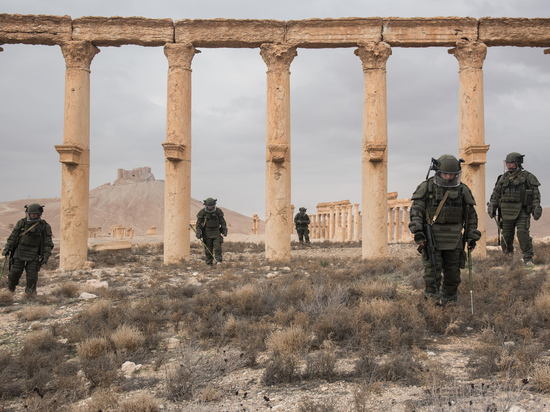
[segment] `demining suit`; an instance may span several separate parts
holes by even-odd
[[[425,298],[432,298],[443,303],[457,300],[457,289],[461,282],[460,269],[465,267],[466,255],[464,248],[467,243],[469,249],[475,248],[476,242],[481,237],[481,233],[477,230],[478,220],[475,208],[475,201],[471,191],[465,184],[461,183],[461,162],[451,155],[443,155],[438,160],[432,159],[432,165],[430,169],[436,171],[435,175],[420,184],[412,196],[411,219],[409,228],[412,233],[422,255],[421,259],[424,267]]]
[[[223,236],[227,236],[228,230],[223,211],[216,207],[217,199],[209,198],[203,201],[205,207],[198,212],[197,217],[196,228],[197,238],[202,239],[205,249],[206,264],[213,265],[215,256],[216,263],[222,263],[222,250]]]
[[[505,254],[512,254],[514,250],[513,244],[516,227],[519,245],[523,255],[523,260],[526,265],[533,263],[533,246],[530,234],[530,214],[536,221],[542,216],[541,198],[539,188],[540,184],[537,178],[531,173],[522,168],[524,155],[513,151],[505,158],[505,166],[507,171],[498,178],[486,210],[491,218],[498,216],[501,222],[497,222],[501,229],[501,248]]]

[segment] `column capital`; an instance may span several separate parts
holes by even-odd
[[[480,42],[462,41],[458,41],[456,47],[448,50],[448,53],[454,55],[458,61],[460,70],[467,69],[482,69],[484,60],[485,60],[487,52],[487,48],[486,44]]]
[[[260,54],[262,57],[268,68],[268,72],[273,70],[277,71],[284,70],[289,71],[290,65],[297,54],[297,46],[290,44],[279,44],[267,43],[260,46]]]
[[[358,48],[354,52],[361,60],[363,64],[363,71],[375,69],[381,69],[385,70],[387,61],[392,52],[390,45],[384,42],[369,42],[359,44]]]
[[[164,47],[164,53],[167,58],[170,67],[179,67],[186,70],[191,70],[191,63],[194,55],[200,53],[200,50],[195,49],[192,44],[167,43]]]
[[[89,70],[93,57],[101,51],[90,42],[84,41],[69,41],[61,44],[61,50],[66,63],[66,69],[72,68]]]

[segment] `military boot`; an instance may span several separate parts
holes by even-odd
[[[15,292],[16,286],[17,285],[13,284],[9,279],[7,283],[7,287],[11,292]]]

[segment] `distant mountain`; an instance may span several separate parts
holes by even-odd
[[[89,208],[89,227],[101,227],[104,236],[110,233],[112,226],[117,225],[133,227],[135,236],[144,235],[151,226],[156,226],[158,235],[164,232],[164,181],[154,179],[150,173],[138,173],[150,168],[141,168],[128,172],[119,170],[119,177],[113,184],[107,183],[90,191]],[[5,202],[0,202],[0,237],[7,237],[11,232],[11,226],[24,216],[24,206],[34,202],[45,206],[43,218],[52,226],[54,237],[59,237],[60,231],[60,198],[52,199],[28,199]],[[229,233],[236,234],[252,234],[252,218],[222,207],[228,226]],[[191,198],[191,220],[194,221],[197,213],[203,206],[200,201]],[[260,222],[260,233],[264,232],[264,222]],[[130,172],[130,179],[126,176]]]

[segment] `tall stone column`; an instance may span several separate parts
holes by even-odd
[[[272,261],[290,261],[290,238],[292,221],[289,222],[291,199],[290,117],[290,65],[297,53],[295,46],[278,44],[262,44],[260,53],[267,66],[267,105],[266,128],[266,204],[265,241],[266,259]]]
[[[353,226],[352,228],[353,220],[353,207],[351,204],[347,206],[347,233],[346,240],[351,242],[352,238]]]
[[[359,241],[359,236],[361,229],[360,227],[361,223],[361,219],[359,207],[359,204],[355,203],[357,204],[354,204],[355,211],[354,212],[354,233],[353,240],[355,241]]]
[[[164,53],[169,63],[167,83],[167,107],[166,142],[162,144],[165,152],[165,187],[164,210],[164,264],[178,263],[190,257],[190,233],[191,171],[191,63],[195,54],[199,52],[191,44],[175,44],[171,43],[164,46]]]
[[[67,270],[81,269],[87,260],[87,251],[89,200],[90,139],[90,65],[95,56],[100,50],[89,42],[70,41],[61,45],[61,50],[66,63],[64,113],[63,144],[54,146],[59,153],[62,166],[62,180],[60,214],[60,268]]]
[[[478,229],[486,235],[485,191],[485,172],[486,154],[490,146],[485,144],[484,121],[483,73],[482,68],[487,52],[487,45],[477,42],[459,41],[457,47],[448,51],[457,58],[459,65],[459,156],[464,159],[466,163],[462,166],[463,172],[462,181],[470,187],[476,201],[476,209],[478,216]],[[480,257],[486,257],[486,236],[482,236],[478,242],[474,254]]]
[[[354,52],[361,59],[364,73],[363,141],[362,146],[362,215],[364,219],[362,223],[362,259],[383,257],[387,256],[389,251],[388,246],[387,184],[387,108],[386,85],[386,63],[391,53],[391,47],[386,43],[382,42],[361,44]]]

